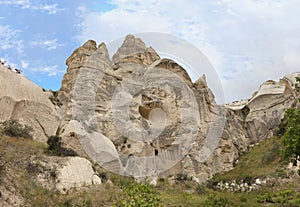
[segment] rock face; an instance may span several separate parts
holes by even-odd
[[[267,81],[261,85],[258,91],[253,94],[252,98],[226,105],[227,110],[226,117],[226,122],[222,137],[216,150],[211,158],[211,167],[207,168],[210,172],[208,177],[215,174],[232,169],[234,161],[238,158],[240,152],[244,150],[248,146],[262,141],[274,135],[284,115],[284,110],[297,104],[297,97],[298,95],[295,89],[295,77],[299,76],[300,74],[296,73],[283,77],[279,82],[271,81]]]
[[[295,83],[294,79],[298,74],[287,76],[278,82],[270,81],[265,82],[251,99],[241,102],[237,102],[224,106],[218,106],[214,100],[214,96],[208,87],[204,76],[193,83],[184,69],[174,61],[167,59],[161,59],[153,49],[148,47],[138,38],[128,35],[119,49],[113,57],[111,62],[104,42],[97,47],[95,42],[89,41],[75,51],[67,61],[68,71],[64,77],[63,83],[59,95],[66,108],[66,114],[63,121],[63,137],[66,144],[73,148],[83,156],[88,156],[106,168],[117,173],[139,177],[156,175],[163,176],[176,173],[186,173],[196,178],[199,182],[207,180],[214,174],[232,169],[234,161],[238,158],[239,152],[249,145],[266,139],[273,135],[274,131],[283,117],[284,110],[296,103]]]
[[[39,140],[46,141],[48,135],[53,135],[59,129],[65,146],[74,149],[81,157],[89,157],[103,167],[116,173],[138,177],[155,177],[178,173],[186,173],[201,183],[218,173],[230,170],[241,152],[248,146],[272,137],[284,114],[284,109],[297,105],[297,97],[295,77],[300,74],[291,74],[284,77],[278,82],[268,81],[262,84],[257,92],[250,99],[222,106],[216,104],[213,94],[207,85],[205,75],[193,83],[184,68],[172,60],[161,58],[151,47],[147,47],[140,39],[128,34],[121,46],[111,60],[105,44],[97,45],[95,41],[90,40],[73,52],[66,62],[68,67],[67,72],[64,76],[61,89],[56,93],[45,92],[40,88],[22,76],[11,71],[0,64],[0,121],[11,119],[18,119],[22,122],[33,127],[35,132],[34,137]],[[68,160],[58,172],[60,182],[56,185],[62,192],[66,189],[84,184],[99,183],[100,181],[92,172],[90,162],[77,157]],[[88,170],[83,171],[83,167]]]
[[[258,91],[254,93],[252,98],[248,100],[240,102],[237,102],[227,105],[228,108],[232,110],[235,114],[235,116],[241,118],[239,119],[244,119],[245,131],[245,139],[241,140],[240,146],[247,145],[259,142],[266,139],[271,136],[273,136],[274,131],[280,123],[284,115],[284,110],[293,106],[296,106],[297,102],[297,96],[295,88],[295,78],[300,75],[296,73],[283,77],[279,82],[271,81],[267,81],[261,85]],[[246,139],[250,141],[250,143],[245,141]]]
[[[55,134],[56,131],[59,125],[59,118],[56,107],[49,99],[54,96],[49,92],[43,92],[42,88],[39,87],[33,83],[23,76],[12,71],[5,67],[4,65],[0,64],[0,122],[2,122],[11,119],[17,119],[22,123],[33,127],[34,131],[34,138],[41,141],[46,141],[47,137],[45,133],[49,135]]]

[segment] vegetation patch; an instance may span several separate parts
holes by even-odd
[[[282,158],[280,154],[280,150],[282,149],[281,138],[275,136],[263,142],[256,146],[250,151],[245,153],[245,155],[241,156],[238,163],[233,170],[220,174],[214,176],[214,178],[210,181],[213,185],[221,181],[229,181],[234,180],[238,181],[251,182],[256,178],[263,177],[276,177],[278,176],[285,177],[286,175],[285,171],[283,170],[285,165],[287,164]]]
[[[33,131],[32,127],[25,125],[20,124],[18,120],[12,119],[7,121],[6,121],[2,123],[3,128],[2,130],[4,134],[9,136],[16,137],[21,137],[25,138],[32,139],[32,135]]]
[[[62,142],[62,138],[60,136],[54,135],[55,136],[50,136],[47,141],[48,146],[47,153],[51,155],[64,156],[78,156],[78,155],[74,150],[67,148],[63,147]]]
[[[160,198],[157,192],[153,187],[146,183],[140,183],[132,182],[129,184],[122,185],[121,188],[124,193],[121,198],[120,198],[115,202],[114,206],[117,207],[124,207],[122,206],[131,207],[161,207],[163,206],[160,200]]]

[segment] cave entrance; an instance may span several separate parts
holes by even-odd
[[[156,157],[157,155],[158,157],[158,150],[156,148],[154,153]]]

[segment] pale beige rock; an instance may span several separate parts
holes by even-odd
[[[65,146],[75,149],[80,156],[96,158],[97,162],[115,172],[123,174],[133,174],[138,177],[144,175],[160,174],[165,177],[168,173],[186,173],[201,182],[218,173],[230,170],[241,151],[245,149],[250,145],[266,139],[273,135],[283,116],[285,109],[297,104],[297,94],[294,88],[298,87],[294,78],[300,74],[291,74],[284,77],[279,82],[268,81],[261,85],[259,89],[250,99],[222,106],[218,106],[215,102],[213,94],[207,85],[205,76],[201,77],[193,84],[184,68],[172,60],[160,58],[153,48],[149,48],[139,39],[129,34],[111,61],[104,43],[97,46],[96,42],[90,40],[74,51],[67,61],[68,68],[63,80],[58,96],[59,100],[63,103],[63,107],[54,106],[49,99],[50,93],[45,92],[22,76],[16,74],[2,66],[0,73],[0,108],[3,109],[0,114],[0,121],[15,118],[35,128],[35,139],[46,141],[46,137],[42,128],[50,135],[55,133],[60,121],[60,130]],[[220,139],[209,139],[215,137]]]
[[[64,162],[57,167],[56,172],[57,176],[56,181],[56,189],[60,191],[62,193],[67,193],[68,190],[76,188],[87,187],[93,185],[101,184],[101,180],[95,173],[92,167],[92,163],[86,159],[85,158],[77,157],[68,157],[70,158],[66,158]]]
[[[0,64],[0,122],[2,122],[11,119],[17,119],[23,124],[31,126],[34,130],[34,139],[46,142],[47,138],[46,134],[50,135],[54,135],[59,125],[59,116],[57,112],[57,107],[50,101],[49,97],[52,95],[51,92],[44,92],[41,88],[30,81],[27,78],[8,69],[4,66]]]
[[[118,67],[118,64],[123,63],[127,63],[127,62],[131,63],[135,63],[145,65],[149,65],[161,58],[158,55],[151,47],[147,48],[145,44],[141,39],[137,38],[132,35],[127,35],[122,45],[114,55],[112,59],[116,66],[114,67]]]
[[[218,106],[215,102],[213,94],[207,85],[205,76],[201,77],[193,84],[184,68],[172,60],[160,58],[152,48],[148,48],[141,40],[129,34],[113,58],[113,63],[110,62],[106,48],[102,47],[102,53],[97,54],[96,42],[88,43],[90,50],[84,45],[73,53],[71,57],[77,57],[77,51],[85,51],[86,58],[78,61],[74,70],[69,64],[68,73],[73,74],[72,70],[78,71],[77,76],[65,75],[62,88],[69,98],[67,102],[67,111],[64,140],[79,139],[92,143],[94,139],[100,139],[110,149],[98,157],[101,164],[118,173],[129,174],[136,176],[159,174],[164,177],[169,173],[186,173],[193,177],[201,182],[206,180],[215,174],[233,169],[233,164],[238,157],[240,151],[273,135],[273,132],[279,124],[285,109],[294,104],[296,99],[294,75],[288,75],[278,82],[268,81],[248,100],[237,102],[224,106]],[[82,133],[89,133],[89,139],[85,138],[74,128],[69,126],[75,119],[81,123]],[[85,148],[90,156],[95,153]],[[85,87],[88,82],[94,87]],[[97,132],[91,137],[93,130]],[[76,133],[75,137],[68,136]],[[99,151],[106,151],[102,147]],[[73,91],[72,95],[67,91]]]

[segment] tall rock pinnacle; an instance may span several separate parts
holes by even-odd
[[[116,53],[115,54],[112,59],[114,63],[125,62],[135,62],[139,64],[148,65],[152,64],[152,63],[161,58],[159,56],[151,47],[147,48],[145,44],[141,39],[137,38],[132,35],[127,35],[123,43]]]

